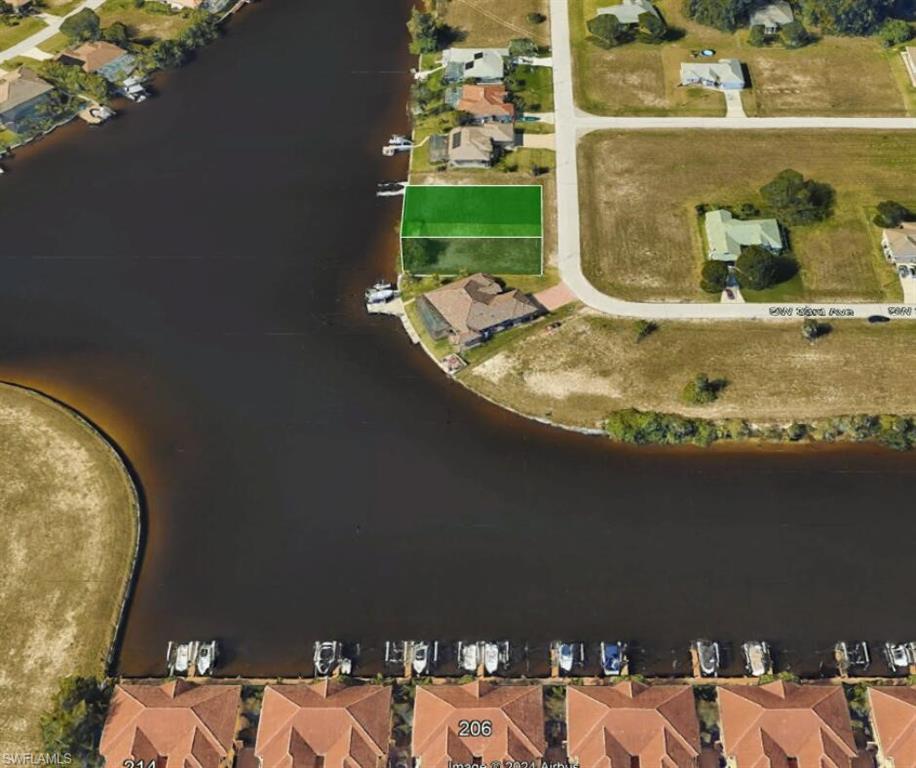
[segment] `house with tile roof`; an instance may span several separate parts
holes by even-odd
[[[742,220],[737,219],[728,211],[721,209],[705,213],[704,224],[708,250],[707,259],[734,263],[740,255],[742,248],[753,245],[763,247],[773,253],[780,253],[785,246],[778,221],[774,219],[764,219]]]
[[[858,756],[847,703],[842,686],[836,685],[798,684],[779,680],[765,685],[723,686],[718,688],[721,735],[725,756],[731,768],[852,768]]]
[[[756,8],[750,15],[750,26],[762,26],[766,35],[777,35],[782,27],[794,21],[794,13],[787,0],[775,0],[777,1]]]
[[[699,723],[697,717],[693,688],[685,685],[649,685],[628,681],[611,686],[568,686],[566,699],[567,717],[568,751],[570,758],[582,768],[631,768],[635,765],[645,768],[697,768],[701,752]]]
[[[21,67],[0,76],[0,127],[4,127],[14,132],[21,130],[29,120],[35,116],[40,106],[47,102],[54,89],[52,85],[43,80],[29,67]]]
[[[391,687],[375,685],[348,685],[338,680],[324,680],[316,683],[302,684],[268,685],[265,689],[254,752],[259,760],[260,768],[382,768],[386,763],[391,732]]]
[[[878,768],[913,768],[916,764],[916,686],[882,686],[868,688],[868,695],[872,728],[878,747]]]
[[[99,750],[108,766],[124,766],[126,761],[142,761],[155,764],[159,768],[230,768],[234,754],[234,740],[238,731],[241,702],[241,687],[237,685],[199,685],[183,680],[172,680],[161,685],[137,684],[121,684],[116,686],[102,734]]]
[[[515,106],[508,99],[508,91],[502,83],[486,85],[462,85],[456,105],[457,109],[470,115],[480,122],[494,121],[511,122],[515,119]]]
[[[541,685],[498,685],[478,680],[464,685],[425,685],[417,687],[414,708],[412,750],[417,768],[448,768],[452,765],[474,763],[481,764],[527,762],[540,760],[546,751],[545,728]],[[488,724],[471,727],[472,723]]]
[[[597,8],[597,15],[614,15],[623,26],[629,26],[638,25],[640,16],[647,13],[658,18],[658,12],[649,0],[623,0],[622,3],[612,6]]]
[[[697,85],[718,90],[739,90],[745,88],[746,84],[742,65],[740,61],[733,59],[723,59],[717,62],[694,61],[682,63],[680,69],[680,81],[682,85],[689,86]]]
[[[491,166],[501,151],[513,147],[516,141],[513,123],[495,122],[488,122],[481,125],[458,126],[451,130],[447,136],[448,164],[455,168],[485,168]]]
[[[61,54],[59,58],[62,63],[80,66],[85,72],[98,74],[111,82],[120,83],[130,75],[136,65],[136,58],[125,50],[114,44],[100,40],[87,42]]]
[[[890,229],[884,229],[882,233],[882,249],[887,259],[896,265],[916,265],[916,222],[904,222],[897,227]]]
[[[434,339],[448,338],[456,347],[467,348],[480,344],[496,333],[531,320],[543,314],[544,310],[531,296],[517,289],[504,290],[503,286],[492,277],[480,272],[427,293],[417,299],[417,308],[425,327]]]

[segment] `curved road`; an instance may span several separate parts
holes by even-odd
[[[592,308],[611,315],[650,319],[767,319],[810,316],[834,318],[849,317],[866,317],[877,314],[916,319],[916,305],[877,303],[819,304],[652,303],[627,301],[604,294],[593,286],[584,275],[581,264],[577,145],[580,137],[592,131],[607,129],[641,130],[650,129],[723,129],[746,130],[777,129],[855,129],[916,130],[916,118],[797,117],[781,118],[601,117],[584,112],[575,106],[573,92],[573,75],[568,0],[550,0],[553,67],[555,96],[558,262],[561,279],[582,302]]]

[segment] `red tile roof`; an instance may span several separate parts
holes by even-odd
[[[610,686],[569,686],[567,691],[568,754],[584,768],[631,768],[635,761],[644,768],[696,768],[700,752],[700,736],[693,691],[690,686],[676,685],[649,686],[632,682],[625,682]]]
[[[477,681],[462,685],[441,685],[419,686],[416,691],[413,724],[413,754],[423,768],[445,768],[454,763],[509,761],[530,761],[543,757],[546,748],[542,692],[541,685],[499,685]],[[490,735],[462,735],[462,721],[489,723],[493,727]]]
[[[157,768],[217,768],[231,764],[233,740],[237,731],[241,688],[236,685],[196,685],[181,679],[160,685],[124,684],[116,686],[101,740],[100,751],[108,766],[122,766],[125,760],[155,761]]]
[[[857,756],[847,702],[841,686],[829,685],[800,684],[777,681],[763,686],[723,686],[718,689],[722,736],[726,756],[734,760],[735,768],[849,768]]]
[[[869,689],[872,722],[880,749],[885,759],[893,761],[894,768],[916,768],[916,686],[898,687],[873,687]]]
[[[498,118],[515,116],[515,108],[513,104],[507,103],[508,93],[506,89],[502,84],[496,85],[463,85],[461,95],[457,105],[457,109],[478,117],[491,117]]]
[[[314,684],[270,685],[265,690],[254,753],[260,758],[262,768],[379,768],[385,764],[391,732],[391,689],[385,686],[367,685],[346,685],[338,681],[325,680]]]

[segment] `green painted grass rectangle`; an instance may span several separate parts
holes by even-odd
[[[542,270],[542,238],[404,238],[402,242],[403,270],[413,274],[436,274],[447,275],[479,272],[510,275],[515,274],[523,275],[540,274]]]
[[[535,185],[464,186],[436,186],[408,186],[405,195],[401,234],[405,237],[540,237],[542,233],[542,187]]]

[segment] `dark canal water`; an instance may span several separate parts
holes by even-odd
[[[235,20],[226,38],[161,85],[162,94],[102,129],[71,128],[17,157],[0,183],[0,379],[33,385],[75,406],[109,433],[132,462],[145,494],[148,523],[144,557],[119,661],[125,674],[160,673],[168,639],[219,637],[226,647],[227,673],[308,672],[313,639],[335,637],[362,641],[368,659],[386,637],[510,637],[537,643],[557,637],[638,639],[647,669],[669,672],[691,638],[702,634],[737,641],[757,635],[777,641],[791,665],[810,668],[839,636],[880,639],[916,637],[912,611],[915,457],[850,449],[801,453],[635,452],[527,423],[479,401],[439,375],[393,322],[366,318],[358,295],[391,261],[397,203],[375,201],[374,183],[404,170],[378,153],[386,134],[405,125],[403,107],[407,86],[403,1],[265,0]]]

